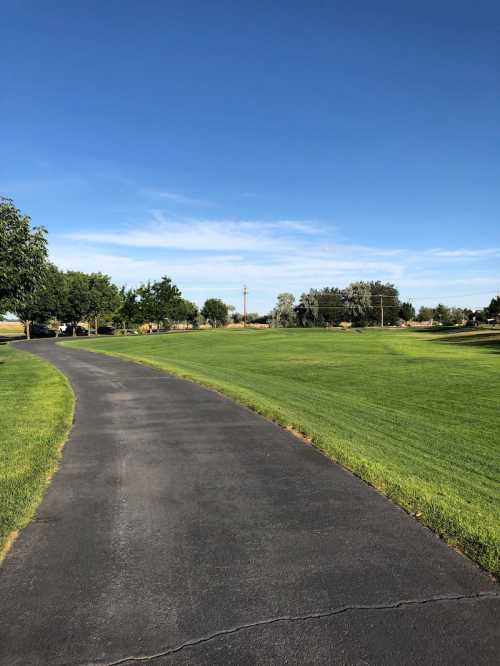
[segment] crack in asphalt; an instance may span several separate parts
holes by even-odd
[[[431,597],[423,599],[407,600],[398,601],[390,604],[362,605],[347,605],[331,610],[295,616],[278,616],[239,625],[226,629],[220,630],[211,634],[187,641],[172,648],[168,648],[163,651],[149,655],[133,656],[128,656],[112,662],[96,662],[88,663],[87,666],[121,666],[129,662],[147,662],[177,653],[187,648],[194,647],[213,640],[222,636],[226,636],[257,627],[283,622],[298,622],[326,618],[352,611],[367,611],[392,610],[404,607],[423,605],[432,603],[467,600],[476,600],[486,598],[500,598],[500,594],[495,592],[482,592],[469,595],[452,595]]]

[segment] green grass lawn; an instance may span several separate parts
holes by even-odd
[[[72,391],[67,381],[61,373],[48,363],[31,355],[3,343],[0,351],[0,560],[16,530],[24,527],[33,515],[42,497],[50,475],[55,471],[61,448],[72,422],[74,400]]]
[[[386,494],[490,571],[500,575],[499,466],[500,432],[500,335],[496,333],[473,334],[370,329],[345,331],[318,329],[258,330],[209,331],[138,338],[103,338],[63,343],[87,349],[131,358],[187,377],[219,390],[263,414],[310,437],[319,448]]]

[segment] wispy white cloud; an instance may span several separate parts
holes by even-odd
[[[143,187],[139,189],[139,193],[145,196],[153,198],[166,200],[174,204],[177,204],[182,206],[203,207],[211,207],[215,205],[215,203],[206,199],[198,198],[179,193],[178,192],[168,191],[147,187]]]
[[[50,260],[63,270],[78,270],[90,272],[105,272],[112,275],[116,280],[130,284],[146,280],[150,277],[158,277],[164,269],[164,262],[152,259],[138,259],[125,255],[112,253],[98,250],[90,246],[80,246],[60,244],[55,243],[50,247]]]
[[[186,196],[178,193],[161,191],[158,194],[160,198],[167,199],[176,203],[184,205],[195,206],[200,206],[213,205],[212,203],[205,200],[195,198]]]
[[[433,249],[429,250],[429,254],[437,257],[450,258],[474,258],[500,256],[500,248],[486,248],[484,249]]]
[[[250,285],[253,296],[253,308],[265,312],[272,306],[276,293],[285,290],[298,294],[310,288],[330,285],[343,286],[352,280],[377,279],[396,283],[405,298],[414,297],[416,305],[423,302],[432,304],[440,300],[456,305],[477,306],[487,299],[500,282],[500,273],[496,260],[498,248],[475,248],[465,249],[445,248],[413,249],[370,246],[336,242],[336,228],[311,220],[236,220],[172,219],[160,210],[154,210],[148,223],[113,230],[73,233],[58,237],[52,247],[53,259],[61,267],[85,270],[102,270],[111,274],[115,280],[131,285],[166,274],[172,277],[187,294],[200,303],[208,296],[238,294],[243,283]],[[470,293],[472,298],[463,298]]]
[[[217,221],[193,219],[180,222],[166,218],[163,211],[152,211],[153,220],[142,227],[129,227],[116,231],[84,231],[65,234],[68,239],[102,244],[143,248],[165,248],[189,251],[251,251],[267,253],[281,249],[285,251],[297,247],[297,242],[291,242],[290,232],[311,235],[319,233],[313,222],[287,220],[274,222],[221,220]]]

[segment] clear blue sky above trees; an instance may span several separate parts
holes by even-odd
[[[240,285],[249,283],[251,310],[269,311],[279,291],[299,292],[327,285],[344,286],[356,278],[396,281],[402,296],[416,303],[484,306],[500,287],[500,135],[497,128],[500,115],[500,5],[496,2],[377,3],[369,2],[72,2],[10,2],[2,8],[2,77],[0,191],[48,229],[52,257],[61,268],[111,273],[115,280],[133,284],[168,273],[191,301],[215,295],[241,308]]]

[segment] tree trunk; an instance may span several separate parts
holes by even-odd
[[[26,323],[26,337],[29,341],[31,339],[30,332],[30,320],[27,320]]]
[[[98,319],[99,318],[95,317],[95,335],[98,335]]]
[[[160,332],[160,323],[158,320],[157,325],[157,334],[161,333]]]
[[[73,323],[72,328],[72,337],[76,337],[76,329],[77,325]]]

